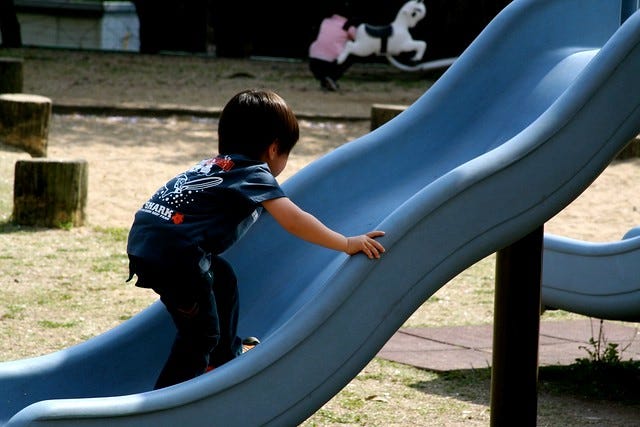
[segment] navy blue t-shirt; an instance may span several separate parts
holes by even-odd
[[[266,164],[240,155],[224,155],[202,161],[190,169],[170,180],[153,195],[136,213],[128,238],[127,250],[129,254],[166,267],[174,267],[191,263],[204,252],[219,254],[231,246],[258,218],[262,210],[261,202],[286,196]]]

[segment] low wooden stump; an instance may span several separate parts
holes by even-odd
[[[16,146],[23,149],[34,157],[46,157],[48,141],[49,126],[51,115],[52,103],[50,99],[39,95],[21,94],[14,93],[10,94],[0,94],[0,143]]]
[[[69,160],[30,159],[20,160],[15,163],[13,222],[20,225],[51,227],[83,226],[86,216],[85,211],[88,188],[88,165],[86,160]]]
[[[5,57],[0,59],[0,94],[5,93],[21,93],[23,90],[23,60],[20,58],[15,58]]]
[[[403,105],[381,104],[373,104],[371,110],[371,117],[370,130],[374,130],[392,119],[398,115],[408,107]]]
[[[631,140],[625,147],[625,148],[620,151],[615,159],[622,160],[632,158],[636,158],[640,157],[640,136],[637,136]]]

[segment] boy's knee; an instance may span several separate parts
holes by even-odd
[[[193,319],[200,313],[200,308],[199,303],[195,302],[193,303],[178,305],[176,308],[176,314],[186,320]]]

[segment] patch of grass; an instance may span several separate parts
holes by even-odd
[[[52,305],[57,306],[59,302],[68,301],[73,300],[73,296],[67,293],[51,292],[47,292],[47,293],[39,296],[36,303],[39,305]]]
[[[348,390],[347,389],[342,397],[340,404],[342,408],[349,410],[357,410],[363,407],[364,401],[360,397],[353,393]]]
[[[56,248],[56,252],[60,254],[69,253],[78,253],[84,251],[85,249],[78,247],[58,247],[60,248]]]
[[[105,238],[107,238],[114,242],[126,242],[127,240],[129,230],[124,227],[95,227],[94,230],[99,233]]]
[[[351,412],[342,413],[338,413],[329,409],[321,408],[314,416],[314,417],[303,424],[308,427],[312,427],[341,424],[344,425],[362,425],[362,417],[357,414],[349,413]]]
[[[23,314],[26,309],[26,305],[20,304],[9,304],[6,308],[6,312],[2,315],[1,320],[11,319],[19,319],[23,317]]]
[[[38,320],[38,325],[44,328],[52,329],[65,328],[71,328],[73,327],[78,323],[74,321],[65,322],[61,322],[46,320],[40,320],[39,322]]]
[[[434,372],[375,358],[339,393],[319,411],[303,423],[304,427],[350,425],[367,426],[413,425],[428,426],[453,425],[487,425],[488,415],[486,408],[488,401],[489,377],[488,370],[482,370],[456,374]]]
[[[7,225],[0,234],[0,255],[7,259],[0,258],[0,281],[4,288],[0,296],[1,316],[0,339],[20,336],[20,346],[0,346],[0,360],[11,360],[45,354],[87,339],[120,324],[123,320],[138,313],[158,298],[151,292],[145,292],[125,282],[126,277],[125,232],[118,228],[105,228],[81,227],[70,230],[29,228]],[[55,336],[45,339],[40,331],[44,329],[56,329]],[[91,321],[73,321],[69,319],[91,319]]]
[[[58,228],[62,229],[63,230],[70,230],[74,227],[73,222],[69,221],[65,222],[62,222],[58,223]]]
[[[92,272],[99,273],[113,271],[121,271],[123,267],[127,265],[127,258],[126,254],[120,253],[113,253],[95,259],[92,266]]]

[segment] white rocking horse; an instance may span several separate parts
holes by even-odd
[[[373,54],[390,56],[394,56],[404,52],[416,51],[411,60],[416,61],[421,60],[426,48],[426,42],[419,40],[413,40],[409,30],[415,26],[426,14],[426,7],[422,0],[410,0],[402,6],[393,22],[384,26],[374,26],[364,23],[359,25],[356,30],[355,40],[347,42],[343,50],[337,59],[338,64],[343,63],[350,54],[362,57],[368,56]]]

